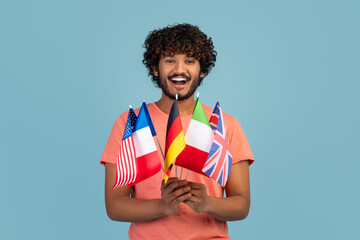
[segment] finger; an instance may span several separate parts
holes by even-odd
[[[165,185],[165,181],[163,178],[161,185],[161,191],[163,191],[167,185],[178,180],[178,178],[176,177],[170,177],[172,178],[168,178],[168,180],[166,184]]]
[[[162,193],[162,191],[163,191],[165,187],[165,183],[164,180],[162,180],[160,189]]]
[[[172,182],[180,180],[176,177],[171,177],[169,178],[168,179],[166,184],[168,184]],[[163,181],[164,181],[164,180],[163,179]]]
[[[187,193],[182,195],[181,195],[174,199],[173,200],[171,203],[173,205],[178,205],[182,202],[186,201],[192,197],[191,193]]]
[[[166,188],[162,193],[162,197],[166,198],[170,198],[171,201],[179,196],[183,194],[191,191],[191,187],[190,187],[186,185],[178,186],[181,183],[174,183],[173,187]]]
[[[191,189],[191,191],[190,191],[193,196],[200,197],[206,194],[205,193],[203,190]]]
[[[195,206],[195,202],[192,200],[193,196],[191,196],[191,197],[183,201],[183,203],[187,205],[191,208],[193,208]]]
[[[188,182],[188,185],[193,189],[198,189],[199,190],[204,189],[205,185],[200,183],[190,182]]]
[[[170,194],[173,200],[174,199],[175,199],[187,193],[190,193],[191,189],[190,187],[185,185],[185,186],[177,188],[177,189],[170,193]]]
[[[180,188],[187,185],[187,181],[185,180],[178,180],[176,181],[175,181],[165,185],[163,192],[167,194],[172,192],[178,188]]]
[[[181,188],[185,186],[187,187],[189,186],[187,186],[185,181],[179,181],[178,179],[178,181],[170,183],[169,185],[165,185],[163,189],[161,191],[161,196],[165,197],[176,190]],[[190,186],[189,188],[191,189]]]

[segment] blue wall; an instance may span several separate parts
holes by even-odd
[[[0,239],[126,239],[129,224],[110,221],[106,215],[104,204],[104,170],[99,161],[114,121],[131,104],[138,107],[144,99],[148,102],[156,101],[161,93],[151,82],[142,63],[143,42],[149,31],[170,24],[188,22],[197,25],[213,39],[218,55],[216,66],[199,89],[202,102],[211,106],[219,99],[224,111],[233,115],[240,121],[252,148],[256,161],[251,167],[252,207],[249,217],[243,221],[229,223],[229,231],[233,239],[354,239],[359,236],[358,223],[360,197],[358,188],[359,153],[359,100],[360,32],[359,1],[263,1],[208,1],[132,1],[4,1],[0,3],[0,196]]]

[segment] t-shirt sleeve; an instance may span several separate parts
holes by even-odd
[[[228,116],[228,120],[226,126],[227,131],[231,154],[233,159],[232,158],[232,163],[234,164],[241,161],[245,160],[249,160],[249,164],[252,164],[254,161],[254,157],[247,139],[240,124],[233,116],[229,115]]]
[[[115,122],[113,126],[108,140],[106,145],[102,156],[100,160],[101,165],[105,165],[105,163],[109,163],[116,164],[119,152],[123,134],[126,122],[125,116],[124,112]]]

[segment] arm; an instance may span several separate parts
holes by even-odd
[[[207,194],[206,186],[202,184],[198,183],[189,182],[189,186],[193,189],[190,192],[193,196],[184,202],[196,212],[206,212],[219,219],[225,221],[241,220],[247,217],[250,206],[250,191],[249,168],[249,161],[242,161],[233,165],[225,188],[227,198],[220,198],[209,196]]]
[[[147,221],[159,218],[168,215],[173,214],[177,212],[178,206],[181,202],[187,199],[191,196],[189,192],[190,188],[184,180],[180,181],[175,178],[169,178],[167,184],[162,183],[161,190],[162,195],[160,199],[145,200],[130,198],[130,187],[126,185],[115,189],[112,189],[116,176],[116,164],[105,163],[105,201],[107,213],[110,219],[118,221],[132,222]]]

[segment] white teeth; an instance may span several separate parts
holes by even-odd
[[[170,80],[175,81],[186,81],[186,79],[184,78],[173,78]]]

